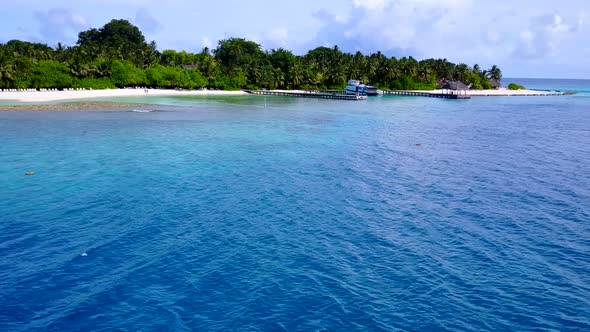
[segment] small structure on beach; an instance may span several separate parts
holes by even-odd
[[[196,65],[182,65],[182,68],[185,69],[198,69],[198,66]]]
[[[468,86],[464,83],[460,81],[448,81],[442,85],[442,89],[445,90],[456,90],[454,91],[461,90],[469,90],[470,87]]]

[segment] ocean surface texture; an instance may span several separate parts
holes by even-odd
[[[151,111],[0,112],[0,331],[508,331],[590,331],[590,98],[588,81],[577,81],[578,95],[563,97],[489,97],[463,101],[388,96],[357,102],[261,97],[136,99],[160,104]]]

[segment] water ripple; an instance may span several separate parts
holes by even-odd
[[[0,113],[0,189],[0,329],[4,331],[120,330],[351,331],[487,331],[510,330],[567,331],[590,330],[590,172],[586,171],[590,158],[590,109],[585,98],[508,99],[475,99],[464,102],[385,97],[358,103],[269,98],[264,108],[259,99],[245,98],[228,104],[220,101],[173,100],[174,111],[147,112]],[[28,169],[37,172],[33,178],[22,176]]]

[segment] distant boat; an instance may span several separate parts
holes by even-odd
[[[358,80],[349,80],[347,85],[345,89],[346,94],[352,95],[355,94],[370,96],[376,96],[378,95],[378,91],[376,87],[368,85],[363,84]]]

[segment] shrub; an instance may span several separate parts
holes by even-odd
[[[488,79],[484,79],[483,81],[482,79],[482,89],[491,89],[493,88],[491,83]]]
[[[78,80],[74,81],[73,88],[81,88],[97,90],[104,89],[113,89],[117,87],[112,83],[110,79],[106,78],[85,78]]]
[[[300,89],[305,90],[317,90],[318,88],[317,86],[309,84],[302,84],[300,87]]]
[[[111,64],[111,82],[115,85],[120,88],[127,87],[131,87],[145,85],[146,81],[146,77],[145,72],[141,69],[137,68],[132,62],[126,61],[114,60]]]
[[[64,64],[57,61],[49,60],[47,61],[41,61],[33,68],[32,83],[33,87],[38,88],[51,88],[64,89],[72,86],[73,81],[73,77],[70,75],[68,67]]]
[[[513,90],[524,90],[525,88],[525,87],[514,83],[510,83],[508,86],[508,89]]]
[[[434,90],[436,89],[436,85],[431,83],[415,83],[413,89],[416,90]]]
[[[390,88],[394,90],[436,90],[436,83],[429,83],[415,82],[410,76],[404,76],[400,79],[392,82],[389,87],[385,86],[385,89]],[[377,86],[380,88],[382,86]]]

